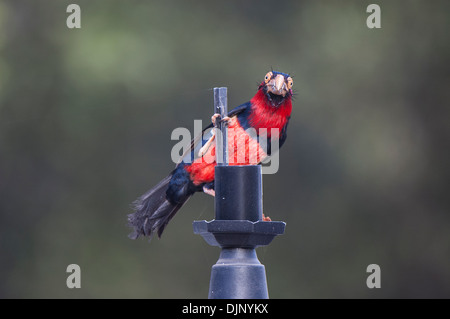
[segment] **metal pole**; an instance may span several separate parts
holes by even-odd
[[[226,123],[222,120],[226,117],[228,113],[227,106],[227,87],[215,87],[214,90],[214,114],[220,114],[220,116],[216,122],[215,135],[216,133],[216,161],[217,165],[222,166],[228,165],[228,154],[227,131],[227,127]]]

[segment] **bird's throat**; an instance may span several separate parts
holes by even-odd
[[[265,94],[268,101],[271,105],[275,107],[279,107],[282,103],[283,104],[286,98],[286,97],[269,92],[266,92]]]
[[[251,100],[252,110],[249,116],[249,122],[250,126],[256,129],[265,128],[269,130],[272,128],[277,128],[281,130],[287,122],[290,116],[292,108],[291,99],[287,94],[284,98],[273,94],[274,98],[275,99],[269,100],[267,95],[272,93],[267,93],[260,89]],[[275,107],[272,103],[278,103]]]

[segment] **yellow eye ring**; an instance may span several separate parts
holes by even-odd
[[[288,77],[287,81],[287,85],[288,89],[292,89],[293,85],[293,81],[291,77]]]
[[[272,72],[268,72],[265,76],[265,83],[267,84],[271,78],[272,78],[273,74]]]

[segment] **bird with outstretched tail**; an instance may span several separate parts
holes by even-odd
[[[279,148],[283,145],[286,139],[287,128],[292,109],[293,81],[291,76],[282,72],[270,71],[265,76],[253,98],[249,101],[231,110],[223,120],[227,123],[228,151],[229,165],[254,165],[259,164],[271,154],[271,140],[278,139]],[[141,235],[151,237],[156,233],[160,238],[168,223],[180,209],[195,192],[203,192],[214,196],[215,142],[214,130],[211,130],[209,135],[200,139],[201,143],[192,141],[188,154],[179,162],[171,173],[133,203],[134,213],[128,215],[128,225],[135,230],[128,236],[134,240]],[[203,130],[204,133],[213,126],[219,114],[215,114],[212,118],[213,123]],[[262,137],[266,139],[265,143],[260,143]],[[250,134],[252,128],[256,134]],[[271,220],[267,216],[262,220]]]

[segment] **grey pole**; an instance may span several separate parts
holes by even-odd
[[[228,163],[228,158],[227,135],[227,127],[226,123],[221,120],[226,117],[228,113],[227,106],[227,87],[215,87],[214,90],[214,110],[215,114],[221,114],[217,122],[216,120],[216,159],[217,165],[222,166],[226,166]]]

